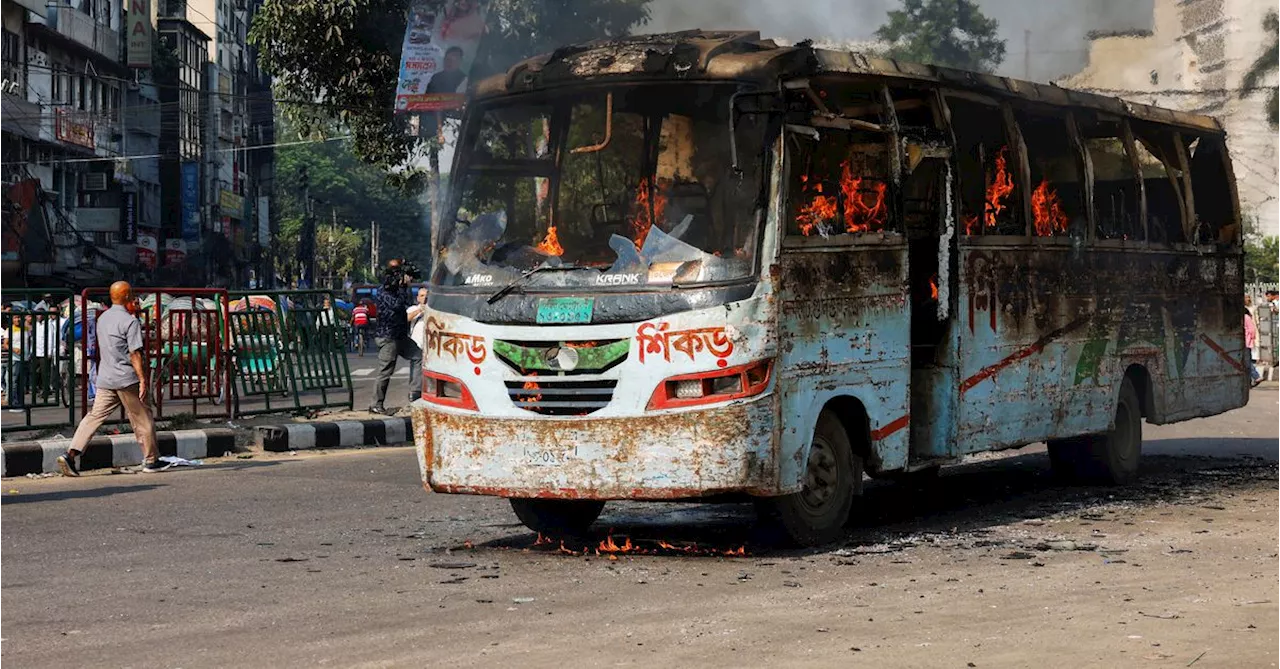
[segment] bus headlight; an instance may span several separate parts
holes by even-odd
[[[772,359],[708,372],[675,376],[664,380],[655,390],[647,406],[648,410],[675,408],[720,402],[753,396],[764,392],[768,385],[772,367]]]
[[[457,378],[435,372],[423,370],[423,386],[422,399],[430,403],[456,408],[477,411],[478,409],[473,397],[464,383]]]

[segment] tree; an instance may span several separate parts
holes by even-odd
[[[369,256],[369,228],[375,220],[380,226],[380,261],[391,256],[406,257],[422,267],[429,267],[428,214],[421,198],[405,195],[392,175],[383,169],[363,162],[354,155],[351,141],[318,141],[311,143],[278,148],[274,200],[280,216],[280,227],[274,250],[287,278],[298,278],[301,260],[298,256],[305,212],[301,174],[308,173],[313,214],[318,221],[316,237],[317,273],[322,278],[332,273],[339,280],[349,270],[356,279],[373,279],[367,272]],[[342,264],[340,271],[326,261],[326,228],[336,221],[340,231],[347,227],[358,240],[349,268]],[[352,237],[344,233],[336,235],[348,246]],[[280,135],[290,131],[288,124],[281,124]]]
[[[1266,14],[1262,22],[1263,28],[1271,37],[1270,43],[1242,78],[1239,96],[1243,99],[1258,89],[1263,79],[1276,72],[1280,62],[1280,16],[1274,8]],[[1267,116],[1269,123],[1273,129],[1280,126],[1280,88],[1273,86],[1269,88]]]
[[[1278,260],[1280,256],[1280,238],[1273,236],[1258,236],[1251,238],[1247,238],[1245,242],[1245,249],[1246,281],[1253,282],[1275,283],[1280,280],[1280,264]]]
[[[875,35],[889,45],[884,55],[894,58],[980,72],[993,72],[1005,58],[1006,42],[997,37],[998,21],[984,16],[972,0],[904,0],[902,8],[888,12],[888,21],[877,30]]]
[[[265,0],[255,15],[248,39],[258,50],[262,68],[274,77],[278,96],[295,102],[281,107],[304,135],[331,126],[335,121],[354,135],[353,149],[362,160],[386,168],[401,166],[416,153],[421,141],[407,135],[406,116],[394,114],[394,102],[404,30],[411,0]],[[648,18],[647,0],[490,0],[485,4],[488,28],[473,69],[473,78],[500,71],[522,58],[572,42],[620,36]],[[423,133],[429,136],[422,143],[432,143],[435,133]]]

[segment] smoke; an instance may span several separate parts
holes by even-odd
[[[976,0],[983,13],[999,22],[1000,37],[1006,40],[1006,58],[998,73],[1044,82],[1077,72],[1087,63],[1088,45],[1086,34],[1095,30],[1111,31],[1152,28],[1153,0],[1078,0],[1032,3],[1025,0]],[[697,28],[759,30],[763,37],[794,41],[808,38],[824,44],[872,40],[874,31],[885,21],[887,12],[900,6],[897,0],[700,0],[652,0],[651,19],[641,32],[662,32]]]

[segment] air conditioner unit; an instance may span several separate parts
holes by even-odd
[[[95,192],[106,191],[108,187],[108,174],[101,172],[90,172],[82,175],[82,179],[81,192]]]

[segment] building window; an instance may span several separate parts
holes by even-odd
[[[56,104],[62,103],[64,91],[62,68],[60,64],[54,64],[51,69],[52,73],[51,80],[51,92],[52,102]]]

